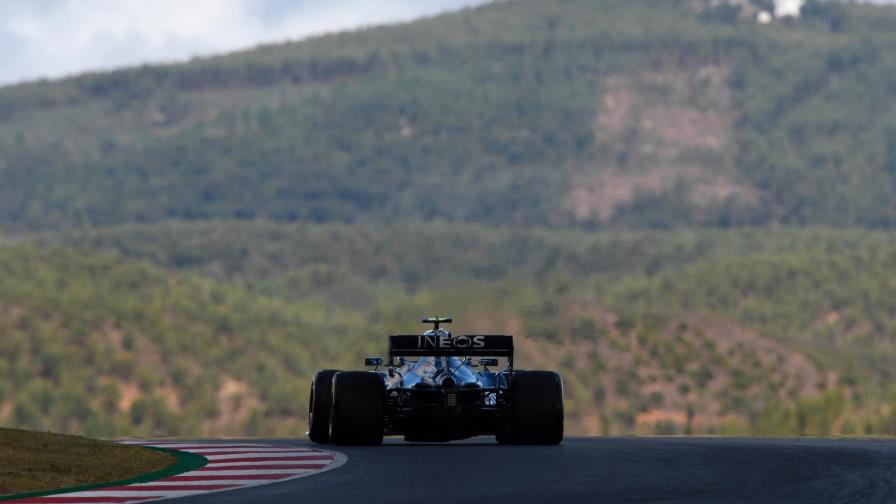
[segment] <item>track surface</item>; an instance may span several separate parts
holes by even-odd
[[[424,445],[389,440],[380,448],[327,447],[348,455],[348,462],[340,468],[307,478],[259,487],[168,501],[188,504],[262,502],[266,504],[309,502],[346,503],[362,502],[421,503],[508,502],[519,503],[542,502],[623,503],[635,502],[690,503],[896,503],[896,441],[852,440],[689,438],[573,438],[556,447],[504,447],[486,438],[459,443]],[[256,442],[297,445],[297,440],[252,440]]]

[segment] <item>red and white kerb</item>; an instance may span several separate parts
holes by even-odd
[[[208,464],[198,469],[150,482],[132,484],[124,486],[98,488],[84,491],[7,501],[13,503],[73,504],[78,503],[128,503],[145,502],[212,492],[223,491],[273,483],[310,475],[340,466],[345,462],[345,455],[297,446],[285,446],[250,443],[229,444],[169,442],[125,441],[124,443],[181,450],[201,455],[208,459]]]

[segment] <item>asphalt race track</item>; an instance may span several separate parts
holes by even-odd
[[[689,438],[572,438],[555,447],[497,446],[489,437],[451,444],[409,444],[389,439],[383,447],[325,447],[348,455],[348,461],[342,467],[317,475],[276,484],[166,501],[181,503],[374,503],[555,502],[618,503],[641,502],[678,503],[896,503],[896,440],[858,440]],[[252,440],[272,444],[301,444],[295,440]]]

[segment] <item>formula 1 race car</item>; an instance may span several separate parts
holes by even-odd
[[[383,359],[379,357],[366,358],[365,365],[374,367],[374,371],[351,371],[321,370],[315,374],[311,386],[307,435],[313,442],[349,445],[380,445],[385,435],[402,435],[409,442],[441,442],[493,434],[501,444],[557,444],[562,441],[564,416],[562,382],[558,373],[547,371],[521,371],[513,369],[513,341],[510,335],[454,335],[439,326],[453,322],[451,318],[436,318],[421,320],[434,326],[420,335],[393,335],[389,337],[388,361],[382,371]]]

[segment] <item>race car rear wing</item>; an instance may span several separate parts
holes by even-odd
[[[389,354],[390,362],[396,357],[429,356],[475,356],[506,357],[512,362],[514,350],[512,336],[508,335],[461,335],[457,336],[439,335],[390,335],[389,340]]]

